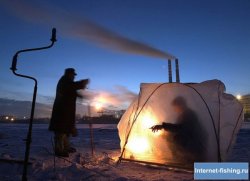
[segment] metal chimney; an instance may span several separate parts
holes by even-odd
[[[179,64],[178,59],[175,59],[176,73],[176,82],[179,83],[180,83],[179,69]]]
[[[171,61],[169,58],[168,63],[168,67],[169,79],[169,83],[172,83],[172,68]]]

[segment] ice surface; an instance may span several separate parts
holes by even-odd
[[[55,173],[54,168],[53,157],[47,151],[52,151],[51,144],[51,138],[52,134],[47,129],[48,125],[39,125],[35,124],[33,131],[33,140],[31,146],[31,155],[30,160],[33,164],[28,168],[28,179],[32,181],[47,180],[65,180],[69,181],[90,180],[109,180],[122,181],[135,180],[139,181],[150,180],[173,180],[177,181],[182,180],[193,180],[193,174],[191,173],[169,171],[164,168],[156,168],[151,166],[138,164],[129,162],[123,162],[117,166],[115,161],[120,153],[119,139],[116,125],[97,126],[94,130],[95,151],[96,155],[93,159],[90,153],[89,140],[89,131],[86,125],[78,125],[79,136],[75,138],[71,139],[73,145],[77,148],[78,152],[72,155],[67,159],[71,162],[56,158],[56,162]],[[0,152],[1,158],[23,159],[25,146],[23,140],[26,136],[28,125],[22,124],[0,124],[0,134],[2,135],[0,139]],[[244,127],[240,132],[231,156],[229,157],[229,161],[235,161],[250,162],[250,148],[249,142],[250,136],[250,123],[244,125]],[[19,164],[0,162],[0,181],[17,181],[21,179],[23,165]]]

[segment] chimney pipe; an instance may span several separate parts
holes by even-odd
[[[168,63],[168,67],[169,79],[169,83],[172,83],[172,68],[171,61],[169,58]]]
[[[179,64],[178,59],[175,59],[176,73],[176,82],[179,83],[180,83],[179,69]]]

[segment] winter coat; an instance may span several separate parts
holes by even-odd
[[[169,136],[168,140],[170,143],[170,148],[174,154],[179,159],[184,159],[191,162],[198,161],[204,161],[205,157],[206,148],[207,140],[207,136],[206,132],[200,123],[196,115],[192,110],[188,109],[187,109],[183,111],[183,112],[177,119],[177,124],[167,123],[163,123],[163,128],[170,133]]]
[[[66,134],[70,134],[74,133],[75,129],[75,116],[76,106],[77,90],[79,89],[83,89],[84,87],[80,80],[78,83],[71,80],[67,77],[66,76],[62,76],[57,85],[56,96],[53,107],[51,120],[50,121],[49,130],[54,132]]]

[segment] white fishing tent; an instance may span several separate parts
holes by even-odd
[[[213,162],[214,161],[225,161],[234,143],[243,120],[242,106],[234,96],[225,93],[225,86],[220,80],[212,80],[199,83],[191,83],[187,84],[179,83],[142,83],[140,87],[140,92],[137,98],[129,107],[119,122],[118,127],[120,140],[121,152],[120,160],[130,160],[157,163],[158,164],[182,164],[173,156],[173,152],[169,148],[170,144],[176,144],[168,142],[167,140],[169,133],[163,130],[153,133],[150,128],[155,125],[165,123],[175,123],[177,115],[173,109],[172,102],[177,97],[181,97],[185,98],[188,108],[196,113],[200,124],[203,128],[207,136],[205,147],[205,161]],[[179,153],[184,155],[186,153]]]

